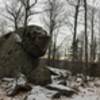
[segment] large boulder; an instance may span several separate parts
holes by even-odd
[[[24,35],[22,34],[23,32],[23,28],[21,28],[14,32],[17,32],[19,34],[23,41],[23,44],[22,44],[25,51],[29,54],[36,58],[43,56],[45,54],[48,44],[48,43],[50,39],[50,38],[47,34],[47,32],[40,27],[38,26],[32,26],[28,27]]]
[[[5,77],[16,77],[16,74],[19,72],[23,73],[27,78],[28,80],[38,84],[42,84],[49,83],[50,81],[50,75],[49,71],[45,68],[45,64],[40,64],[40,60],[39,57],[41,57],[45,52],[48,44],[49,38],[46,33],[42,28],[40,28],[37,26],[33,26],[33,30],[31,25],[31,29],[30,29],[26,32],[28,33],[26,38],[23,42],[23,37],[21,32],[22,28],[16,31],[16,33],[12,32],[0,38],[0,78]],[[40,79],[36,74],[37,74],[37,70],[41,77],[46,75],[46,77]],[[36,27],[39,29],[37,31]],[[40,65],[44,65],[40,67],[39,67]],[[46,43],[42,43],[45,42],[46,40]],[[34,38],[31,37],[33,36]],[[42,72],[41,70],[42,67]],[[37,32],[38,31],[40,32]],[[42,73],[39,73],[40,72]],[[36,78],[37,77],[39,78]]]

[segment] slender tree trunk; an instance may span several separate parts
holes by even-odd
[[[92,63],[94,59],[93,55],[94,56],[93,54],[94,50],[93,52],[94,48],[94,13],[95,15],[94,9],[92,9],[92,13],[91,26],[91,46],[90,51],[91,49],[90,54],[90,60]]]
[[[48,48],[48,66],[50,64],[51,58],[51,40]]]
[[[82,63],[83,59],[83,46],[84,44],[82,40],[80,43],[81,44],[80,51],[79,61]]]
[[[87,75],[88,71],[88,41],[87,28],[87,0],[84,0],[84,5],[85,13],[84,17],[85,23],[85,34],[84,32],[85,38],[85,64],[84,71],[85,77]]]
[[[56,42],[54,42],[53,45],[53,53],[52,57],[53,61],[53,65],[55,65],[55,61],[56,59],[55,60],[56,56]]]
[[[26,7],[25,13],[24,24],[24,33],[23,34],[25,35],[27,30],[27,26],[28,22],[27,24],[28,16],[28,12]]]
[[[26,6],[25,11],[24,25],[23,36],[22,45],[24,43],[25,39],[27,36],[27,30],[28,22],[27,24],[28,18],[28,10]],[[22,46],[23,48],[23,45]]]
[[[50,42],[48,50],[48,64],[50,64],[51,58],[52,54],[51,56],[52,52],[52,42],[53,32],[54,26],[54,22],[52,18],[53,14],[52,15],[53,12],[51,8],[50,13],[50,19],[49,17],[50,25],[49,30],[50,38]]]
[[[51,58],[52,54],[52,41],[53,33],[53,29],[51,27],[50,32],[50,42],[48,50],[48,63],[49,65],[51,60],[52,56]]]
[[[16,31],[18,29],[18,25],[17,20],[16,18],[14,24],[16,25],[14,26]]]
[[[78,2],[75,8],[75,12],[74,25],[74,32],[73,37],[72,48],[72,52],[73,56],[72,61],[75,61],[76,57],[76,46],[75,48],[77,39],[76,37],[77,33],[77,25],[78,21],[77,23],[79,11],[80,4],[80,0],[78,0]]]
[[[25,8],[25,12],[24,25],[24,30],[23,34],[25,37],[26,33],[28,24],[28,20],[29,14],[28,16],[30,9],[30,0],[27,0],[26,3],[27,4],[23,6],[25,6],[24,10]]]
[[[98,55],[98,61],[100,64],[100,12],[98,16],[99,20],[99,34],[98,39],[99,37],[98,46],[99,50]]]

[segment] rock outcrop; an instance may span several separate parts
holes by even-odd
[[[16,74],[19,72],[23,73],[27,78],[28,80],[33,82],[33,83],[45,85],[43,84],[48,83],[50,82],[50,74],[48,70],[48,69],[45,68],[45,64],[40,64],[40,60],[39,57],[43,56],[45,54],[49,40],[50,37],[47,35],[46,31],[44,31],[41,27],[37,26],[29,26],[26,33],[28,33],[25,36],[21,33],[23,33],[23,28],[20,28],[14,32],[9,33],[0,38],[0,78],[5,77],[16,77]],[[41,67],[39,66],[42,65]],[[38,77],[41,76],[43,77]],[[37,77],[39,78],[36,78]]]

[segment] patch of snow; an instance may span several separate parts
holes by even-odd
[[[42,93],[40,94],[35,95],[33,94],[34,95],[29,95],[27,99],[28,100],[51,100],[45,96],[46,95]]]
[[[40,86],[36,86],[32,88],[34,89],[31,90],[31,94],[39,94],[43,93],[48,96],[51,96],[56,93],[56,91],[52,91]]]
[[[51,98],[53,94],[58,93],[56,91],[52,91],[40,86],[33,86],[33,88],[30,93],[28,97],[27,96],[27,100],[52,100],[49,98]]]
[[[26,77],[22,74],[21,73],[16,81],[17,85],[25,86],[23,85],[25,85],[27,81]]]
[[[1,80],[2,81],[9,82],[14,81],[14,78],[8,78],[6,77]]]
[[[98,78],[96,79],[95,80],[94,85],[98,87],[100,87],[100,79]]]
[[[54,84],[50,84],[49,86],[55,88],[61,89],[62,90],[71,91],[75,91],[75,90],[69,87],[61,85]]]
[[[49,66],[47,68],[54,73],[61,76],[66,76],[71,74],[71,72],[67,70],[63,69],[54,68]]]
[[[61,80],[59,80],[59,76],[57,75],[51,75],[51,79],[53,84],[59,84],[59,83],[63,81]]]

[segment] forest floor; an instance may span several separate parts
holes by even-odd
[[[50,98],[50,96],[52,94],[53,94],[54,90],[53,92],[51,91],[48,90],[48,92],[45,88],[38,86],[34,87],[36,86],[33,87],[38,89],[34,90],[34,93],[32,94],[26,99],[25,98],[28,93],[25,94],[25,93],[20,94],[14,97],[10,97],[6,96],[6,92],[1,88],[0,89],[0,100],[100,100],[100,87],[98,88],[99,87],[92,88],[88,88],[82,89],[82,90],[78,95],[74,95],[71,97],[65,97],[63,96],[57,99],[54,99]],[[52,93],[50,94],[50,93],[50,92]],[[33,99],[34,98],[36,99]]]
[[[100,78],[96,78],[92,80],[90,80],[89,79],[88,84],[84,84],[84,86],[83,86],[79,83],[83,83],[81,78],[80,78],[76,76],[71,76],[69,80],[66,80],[68,84],[69,81],[69,84],[65,85],[64,85],[60,82],[63,82],[62,77],[62,75],[65,75],[66,73],[64,70],[52,69],[52,68],[50,69],[59,75],[54,76],[56,75],[51,76],[52,82],[53,83],[49,84],[49,88],[37,85],[32,85],[32,90],[31,90],[28,92],[21,92],[15,96],[13,97],[11,97],[7,96],[7,89],[3,87],[6,87],[7,86],[7,82],[6,84],[1,82],[0,85],[0,100],[100,100]],[[62,90],[69,92],[75,90],[71,96],[62,95]],[[60,95],[59,97],[59,93],[55,99],[54,96],[54,95],[58,93],[59,91]],[[76,94],[75,91],[77,90],[78,90]],[[70,72],[66,72],[68,73]],[[61,73],[61,77],[60,75]]]

